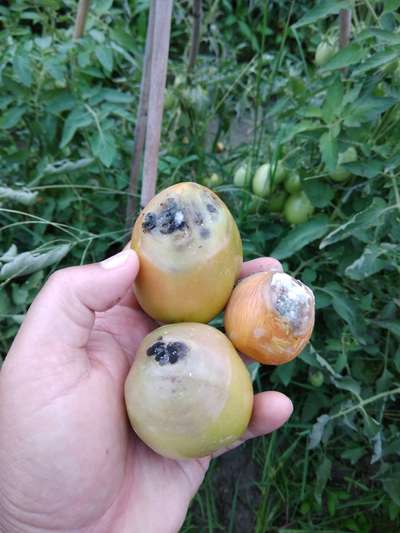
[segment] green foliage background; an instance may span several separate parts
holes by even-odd
[[[277,389],[292,397],[296,409],[290,422],[278,432],[215,461],[189,513],[182,531],[351,531],[372,532],[383,526],[394,532],[400,527],[400,432],[399,423],[400,361],[399,283],[400,259],[400,157],[398,149],[400,134],[400,0],[307,2],[205,0],[200,56],[192,73],[186,73],[192,23],[191,2],[175,1],[166,104],[159,168],[159,188],[187,179],[204,183],[214,172],[219,176],[214,188],[228,204],[240,226],[247,259],[270,254],[282,260],[285,269],[312,287],[317,297],[316,328],[310,345],[296,361],[277,368],[259,367],[255,380],[257,390]],[[72,39],[76,1],[14,1],[0,5],[0,346],[4,357],[28,306],[50,272],[59,267],[99,260],[119,249],[129,237],[125,211],[148,10],[147,0],[93,0],[85,37],[77,42]],[[283,160],[290,173],[297,173],[316,211],[309,221],[292,227],[269,208],[269,199],[256,199],[249,188],[234,187],[232,177],[239,164],[247,160],[252,174],[261,163]],[[341,8],[353,8],[352,42],[318,69],[313,62],[316,48],[322,39],[338,40],[337,14]],[[339,154],[350,147],[356,148],[358,160],[344,165],[352,175],[346,182],[337,183],[328,176],[336,168]]]

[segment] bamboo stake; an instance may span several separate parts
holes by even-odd
[[[74,34],[74,39],[78,39],[82,37],[84,33],[86,21],[87,16],[90,4],[90,0],[79,0],[79,1],[75,23]]]
[[[193,24],[193,28],[191,49],[189,59],[188,68],[189,72],[193,67],[196,61],[198,55],[200,42],[200,33],[202,17],[202,0],[193,0],[193,18],[194,16]]]
[[[339,25],[340,29],[339,42],[339,46],[341,49],[346,47],[349,44],[351,32],[351,22],[352,14],[351,10],[344,9],[339,12]]]
[[[127,207],[126,218],[127,228],[131,227],[131,222],[136,209],[136,201],[137,185],[140,171],[146,132],[150,86],[150,67],[152,59],[152,49],[154,34],[154,18],[156,0],[152,0],[150,6],[146,40],[139,100],[134,136],[134,147],[130,173],[129,193]]]
[[[173,0],[155,0],[155,10],[153,44],[153,51],[151,59],[150,76],[151,80],[150,87],[148,115],[146,134],[144,160],[142,189],[141,194],[141,207],[144,207],[155,194],[157,177],[157,170],[163,111],[170,37]]]

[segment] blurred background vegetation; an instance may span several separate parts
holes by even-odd
[[[192,1],[175,0],[159,170],[159,188],[184,180],[196,181],[215,189],[234,213],[243,237],[246,260],[269,254],[281,260],[286,270],[314,288],[317,300],[316,328],[310,345],[297,360],[283,366],[255,368],[255,388],[281,390],[292,398],[296,409],[289,423],[274,435],[256,440],[213,462],[203,487],[193,503],[182,532],[237,532],[375,532],[383,526],[389,531],[400,531],[400,347],[399,343],[400,203],[400,1],[204,0],[200,50],[194,69],[187,70],[193,22]],[[54,268],[96,261],[117,251],[128,239],[133,221],[125,221],[131,160],[148,13],[148,0],[92,0],[84,38],[73,40],[76,0],[16,0],[0,3],[0,348],[4,357],[32,299]],[[351,44],[338,51],[338,10],[352,9]]]

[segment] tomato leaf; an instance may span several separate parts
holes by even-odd
[[[329,171],[335,170],[337,164],[338,156],[338,146],[336,138],[331,131],[325,133],[321,136],[319,146],[322,160]]]
[[[325,18],[329,15],[337,14],[342,9],[348,8],[352,6],[352,2],[349,0],[341,0],[331,1],[327,2],[321,2],[315,7],[307,11],[306,15],[305,15],[297,22],[291,27],[296,28],[313,23],[321,19],[321,18]]]
[[[386,202],[381,198],[375,197],[369,206],[364,210],[354,215],[346,222],[327,235],[320,244],[320,250],[332,244],[343,240],[353,235],[357,231],[361,229],[365,229],[376,226],[379,222],[380,219],[386,208]]]
[[[272,251],[271,255],[280,260],[290,257],[310,243],[320,238],[328,232],[330,225],[329,217],[325,215],[319,215],[306,222],[295,227],[284,237],[280,241],[277,247]]]
[[[353,43],[344,48],[338,51],[320,70],[323,71],[341,69],[345,68],[358,63],[366,57],[369,50],[363,49],[361,45],[357,43]]]

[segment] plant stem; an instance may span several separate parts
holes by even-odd
[[[161,131],[167,68],[170,37],[171,23],[173,0],[155,0],[153,47],[154,52],[151,58],[150,75],[151,81],[150,85],[148,117],[146,133],[143,174],[141,197],[141,207],[145,206],[155,194],[157,177],[157,168]]]
[[[349,44],[351,32],[351,23],[352,13],[350,9],[342,9],[339,13],[339,23],[340,29],[339,42],[339,46],[341,49],[346,47]]]
[[[344,416],[357,409],[362,408],[366,405],[375,401],[381,398],[384,398],[390,395],[400,394],[400,387],[394,389],[377,394],[362,401],[357,404],[342,411],[330,417],[331,420]]]
[[[128,229],[131,225],[136,208],[136,201],[137,185],[140,172],[143,151],[145,140],[147,121],[150,86],[150,69],[152,57],[153,46],[155,9],[156,0],[152,0],[150,4],[145,50],[143,64],[143,69],[141,82],[137,116],[134,135],[134,146],[130,172],[129,194],[128,198],[126,216],[126,222]]]
[[[76,18],[75,22],[74,35],[74,39],[78,39],[82,37],[84,33],[86,20],[90,4],[90,0],[79,0]]]
[[[200,42],[200,35],[202,16],[202,0],[193,0],[193,25],[192,42],[189,59],[188,68],[188,72],[192,69],[196,61],[198,55]]]

